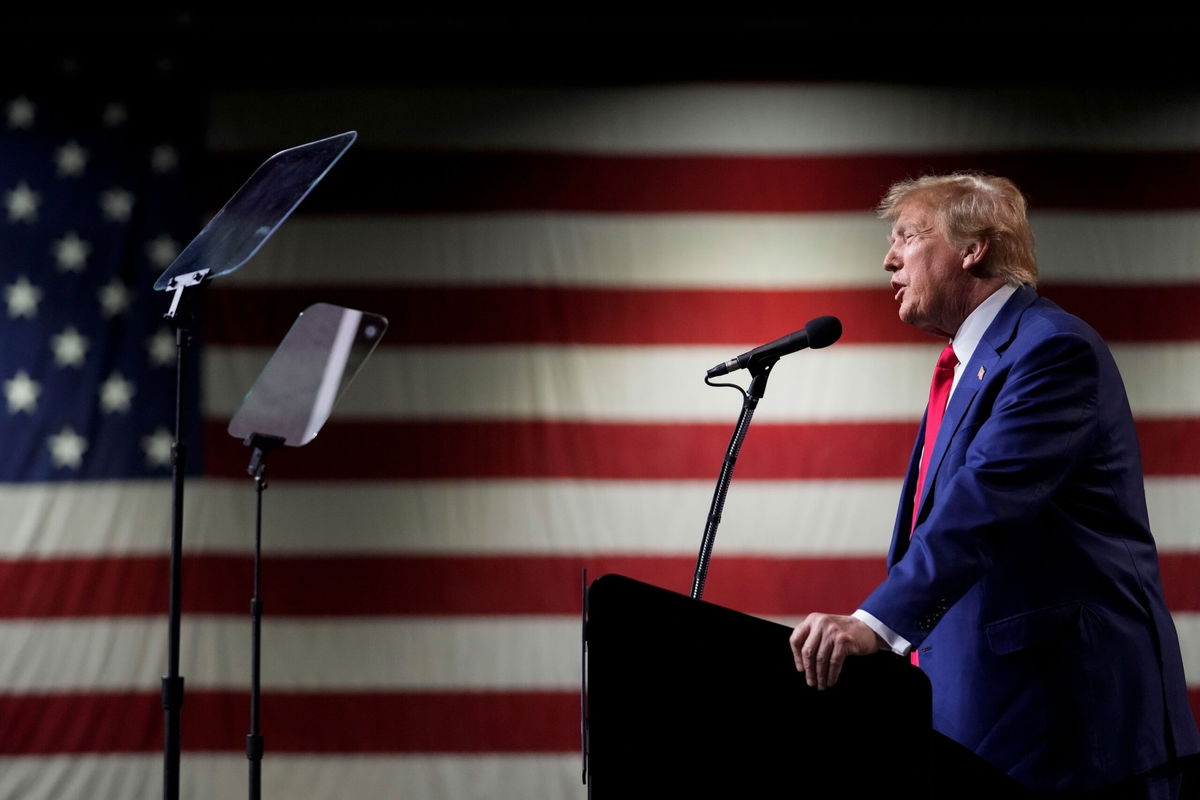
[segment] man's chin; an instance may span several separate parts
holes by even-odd
[[[898,310],[898,317],[904,323],[919,328],[923,329],[921,316],[917,313],[909,306],[902,304]]]
[[[899,319],[903,322],[918,329],[935,336],[949,338],[954,335],[943,330],[942,327],[914,312],[913,309],[901,306],[898,313]]]

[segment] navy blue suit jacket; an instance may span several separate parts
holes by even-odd
[[[1176,632],[1164,600],[1156,549],[1149,529],[1139,449],[1124,387],[1108,348],[1091,328],[1024,286],[1009,299],[983,337],[952,395],[933,450],[915,531],[910,535],[914,493],[924,425],[913,451],[890,550],[888,578],[860,606],[915,645],[934,688],[934,727],[1032,788],[1045,791],[1086,790],[1153,768],[1176,756],[1200,751],[1200,739],[1189,707]]]

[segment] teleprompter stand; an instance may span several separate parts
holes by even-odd
[[[163,800],[178,800],[180,793],[181,713],[184,700],[184,680],[180,673],[180,650],[184,479],[187,463],[184,408],[189,379],[186,368],[197,291],[213,279],[234,272],[246,263],[264,244],[355,140],[357,134],[352,131],[278,152],[263,163],[156,280],[154,290],[174,292],[170,307],[165,315],[175,330],[177,353],[176,429],[172,450],[172,522],[169,573],[167,674],[162,678],[162,701],[164,709],[164,745]]]
[[[169,556],[168,615],[168,658],[167,673],[161,680],[162,704],[164,711],[164,798],[177,800],[179,792],[179,769],[181,746],[181,712],[184,696],[184,679],[180,673],[180,661],[183,523],[183,504],[188,452],[184,437],[188,424],[185,413],[190,386],[187,366],[190,362],[188,354],[193,344],[192,336],[196,292],[186,292],[190,288],[203,286],[210,270],[202,269],[172,277],[165,287],[174,292],[168,312],[164,315],[174,330],[177,356],[176,366],[175,432],[172,447],[172,521]]]
[[[246,752],[249,763],[249,794],[251,798],[261,798],[261,764],[263,749],[260,720],[261,680],[261,628],[263,607],[261,596],[261,558],[263,493],[268,487],[266,476],[266,454],[284,445],[284,438],[254,433],[247,437],[245,443],[253,452],[247,471],[255,482],[256,498],[256,513],[253,576],[253,593],[250,603],[251,625],[251,680],[250,703],[250,730],[247,736]]]
[[[262,761],[265,747],[261,727],[261,634],[263,611],[261,574],[263,494],[267,488],[266,465],[267,454],[284,446],[300,447],[314,440],[337,402],[387,329],[387,321],[383,316],[318,302],[301,313],[259,376],[228,425],[228,433],[242,439],[253,452],[247,471],[255,482],[256,498],[253,593],[250,602],[251,638],[250,730],[245,740],[249,770],[248,783],[250,800],[260,800],[262,793]]]

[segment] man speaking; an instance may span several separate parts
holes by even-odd
[[[880,203],[880,216],[893,222],[885,263],[902,321],[950,341],[935,366],[928,408],[908,467],[888,560],[888,576],[852,616],[809,614],[791,634],[795,662],[810,684],[823,689],[837,681],[845,657],[888,649],[913,658],[932,680],[934,729],[1037,793],[1096,793],[1096,797],[1172,797],[1179,792],[1178,758],[1200,751],[1200,738],[1189,707],[1177,636],[1163,596],[1156,549],[1149,527],[1138,444],[1124,387],[1110,352],[1092,328],[1035,293],[1037,270],[1023,196],[1008,179],[956,173],[897,183]]]

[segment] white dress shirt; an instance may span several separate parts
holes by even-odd
[[[958,384],[964,368],[972,357],[982,337],[1001,309],[1018,287],[1006,284],[988,297],[968,315],[950,342],[954,350],[958,363],[955,368],[948,404]],[[912,649],[912,644],[866,611],[858,609],[851,615],[862,621],[876,633],[892,651],[900,655],[907,655]]]

